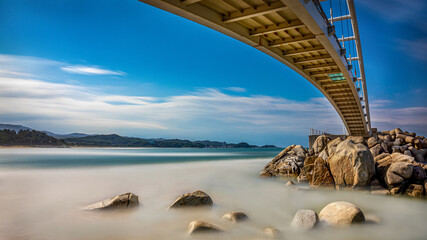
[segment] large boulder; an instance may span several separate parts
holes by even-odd
[[[414,182],[423,183],[424,179],[426,179],[426,171],[419,165],[414,165],[412,177]]]
[[[354,142],[356,144],[360,144],[358,143],[366,145],[366,143],[364,139],[364,137],[360,136],[348,136],[346,140],[350,140]]]
[[[170,208],[193,207],[206,206],[212,206],[213,202],[210,196],[205,193],[205,192],[199,190],[192,193],[188,193],[178,198],[171,204]]]
[[[291,225],[296,228],[305,229],[311,229],[315,227],[319,220],[317,213],[312,210],[304,209],[300,210],[298,210],[294,217],[292,222]]]
[[[400,184],[406,179],[407,179],[411,178],[413,171],[414,166],[412,163],[404,162],[396,162],[391,164],[387,171],[386,176],[386,181],[389,186],[396,186]]]
[[[284,150],[280,153],[271,161],[264,167],[260,174],[262,176],[295,176],[295,177],[299,175],[304,164],[306,152],[301,145],[291,145]]]
[[[323,151],[319,153],[318,157],[321,158],[326,161],[329,156],[327,151],[326,150],[325,148]]]
[[[196,220],[190,223],[188,227],[188,233],[191,234],[199,233],[216,232],[222,232],[223,230],[217,226],[214,225],[204,221]]]
[[[314,149],[314,154],[317,155],[325,149],[327,148],[328,140],[328,138],[324,135],[320,135],[315,141],[312,147],[313,151]]]
[[[298,181],[306,181],[310,183],[312,180],[313,171],[314,167],[314,163],[316,159],[316,157],[314,156],[310,156],[305,159],[303,168],[302,168],[299,176],[298,177]]]
[[[372,154],[367,146],[360,144],[356,144],[350,140],[345,140],[337,146],[336,152],[328,158],[328,162],[330,170],[337,188],[354,188],[365,187],[370,183],[371,179],[375,173],[375,166]]]
[[[91,204],[85,207],[84,210],[105,210],[124,209],[138,207],[139,203],[138,196],[132,193],[126,193],[124,194],[118,195],[114,197],[101,201]]]
[[[312,179],[310,182],[310,186],[314,188],[320,188],[318,187],[327,188],[332,188],[336,185],[334,185],[334,180],[327,165],[327,162],[321,158],[317,158],[314,164],[313,174],[312,175]]]
[[[334,202],[329,204],[323,208],[319,214],[320,220],[325,222],[331,225],[348,225],[358,223],[363,223],[365,220],[364,214],[358,207],[351,203],[342,201],[337,201],[339,202]]]
[[[332,155],[336,151],[336,147],[342,142],[341,138],[338,137],[336,138],[327,144],[327,150],[328,156]]]

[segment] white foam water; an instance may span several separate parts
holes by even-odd
[[[361,192],[309,190],[294,190],[285,186],[286,180],[274,178],[260,178],[258,174],[262,168],[270,159],[254,159],[250,160],[236,160],[134,165],[122,166],[103,166],[88,168],[27,168],[23,169],[7,168],[0,168],[0,239],[60,239],[69,240],[86,239],[90,240],[115,239],[266,239],[263,229],[269,225],[280,229],[282,239],[389,239],[424,239],[427,235],[427,200],[401,197],[379,196]],[[342,200],[354,203],[366,214],[373,214],[380,218],[381,222],[377,224],[364,224],[343,228],[323,227],[308,231],[299,231],[291,228],[290,223],[296,211],[300,209],[311,209],[318,212],[328,203]],[[138,195],[141,205],[137,209],[122,212],[82,211],[82,206],[126,192],[132,192]],[[182,194],[201,189],[211,196],[215,206],[207,209],[191,209],[167,210],[169,205]],[[217,234],[204,234],[190,237],[187,233],[187,226],[193,220],[205,220],[223,228],[225,232]],[[222,219],[221,215],[230,211],[244,211],[249,217],[248,222],[232,223]]]

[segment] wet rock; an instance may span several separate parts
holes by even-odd
[[[213,202],[210,196],[205,193],[205,192],[199,190],[192,193],[188,193],[184,195],[183,195],[177,199],[171,204],[170,208],[192,207],[207,206],[212,206]]]
[[[292,222],[291,225],[296,228],[307,229],[311,229],[315,227],[319,220],[317,213],[311,210],[305,209],[301,209],[303,210],[298,210],[294,217]]]
[[[232,212],[224,214],[222,218],[233,222],[238,222],[243,221],[248,219],[248,216],[243,212]]]
[[[264,230],[264,232],[267,236],[272,238],[276,238],[278,237],[280,232],[279,231],[277,228],[273,227],[266,227]]]
[[[424,194],[424,190],[423,185],[419,184],[410,184],[408,188],[406,190],[404,194],[413,197],[422,197]]]
[[[372,137],[370,137],[367,141],[367,145],[370,149],[371,148],[378,144],[378,142],[376,138]]]
[[[132,193],[125,193],[105,200],[94,203],[85,207],[84,210],[107,210],[120,209],[124,209],[138,207],[139,203],[138,196]]]
[[[329,168],[337,188],[358,188],[367,186],[375,173],[375,165],[373,156],[369,149],[364,145],[360,144],[356,144],[350,140],[346,140],[339,144],[335,153],[328,158]]]
[[[223,230],[217,226],[214,225],[204,221],[196,220],[190,223],[188,227],[188,233],[191,234],[199,233],[218,232],[222,232]]]
[[[326,136],[324,135],[320,135],[315,141],[312,147],[312,148],[314,151],[315,155],[317,155],[325,149],[326,149],[328,141]]]
[[[320,188],[318,187],[327,188],[332,188],[335,186],[333,177],[327,165],[326,161],[321,158],[317,158],[315,162],[313,172],[312,181],[310,182],[310,186],[314,188]]]
[[[327,150],[328,156],[332,155],[336,151],[336,147],[342,142],[341,138],[337,137],[339,138],[336,138],[327,144]]]
[[[320,220],[325,222],[331,225],[348,225],[358,223],[363,223],[365,220],[364,214],[358,207],[351,203],[342,201],[334,202],[329,204],[320,211],[319,216]]]

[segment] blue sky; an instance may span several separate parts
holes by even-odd
[[[56,132],[116,133],[129,136],[219,140],[233,142],[246,141],[255,144],[274,144],[283,146],[295,143],[307,145],[308,128],[314,128],[342,132],[343,126],[338,116],[320,92],[307,81],[287,67],[255,49],[213,30],[134,0],[113,0],[107,1],[89,0],[58,1],[0,0],[0,122],[24,125]],[[422,0],[405,1],[401,0],[359,0],[356,4],[364,57],[373,127],[388,129],[397,127],[427,135],[426,67],[427,59],[427,26],[419,19],[426,19],[427,3]]]

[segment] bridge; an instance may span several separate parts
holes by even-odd
[[[371,127],[369,106],[361,45],[354,2],[354,0],[231,0],[138,0],[140,1],[201,24],[234,38],[253,47],[278,60],[298,73],[311,83],[327,98],[339,115],[350,135],[365,136],[371,134]],[[323,9],[329,7],[329,18]]]

